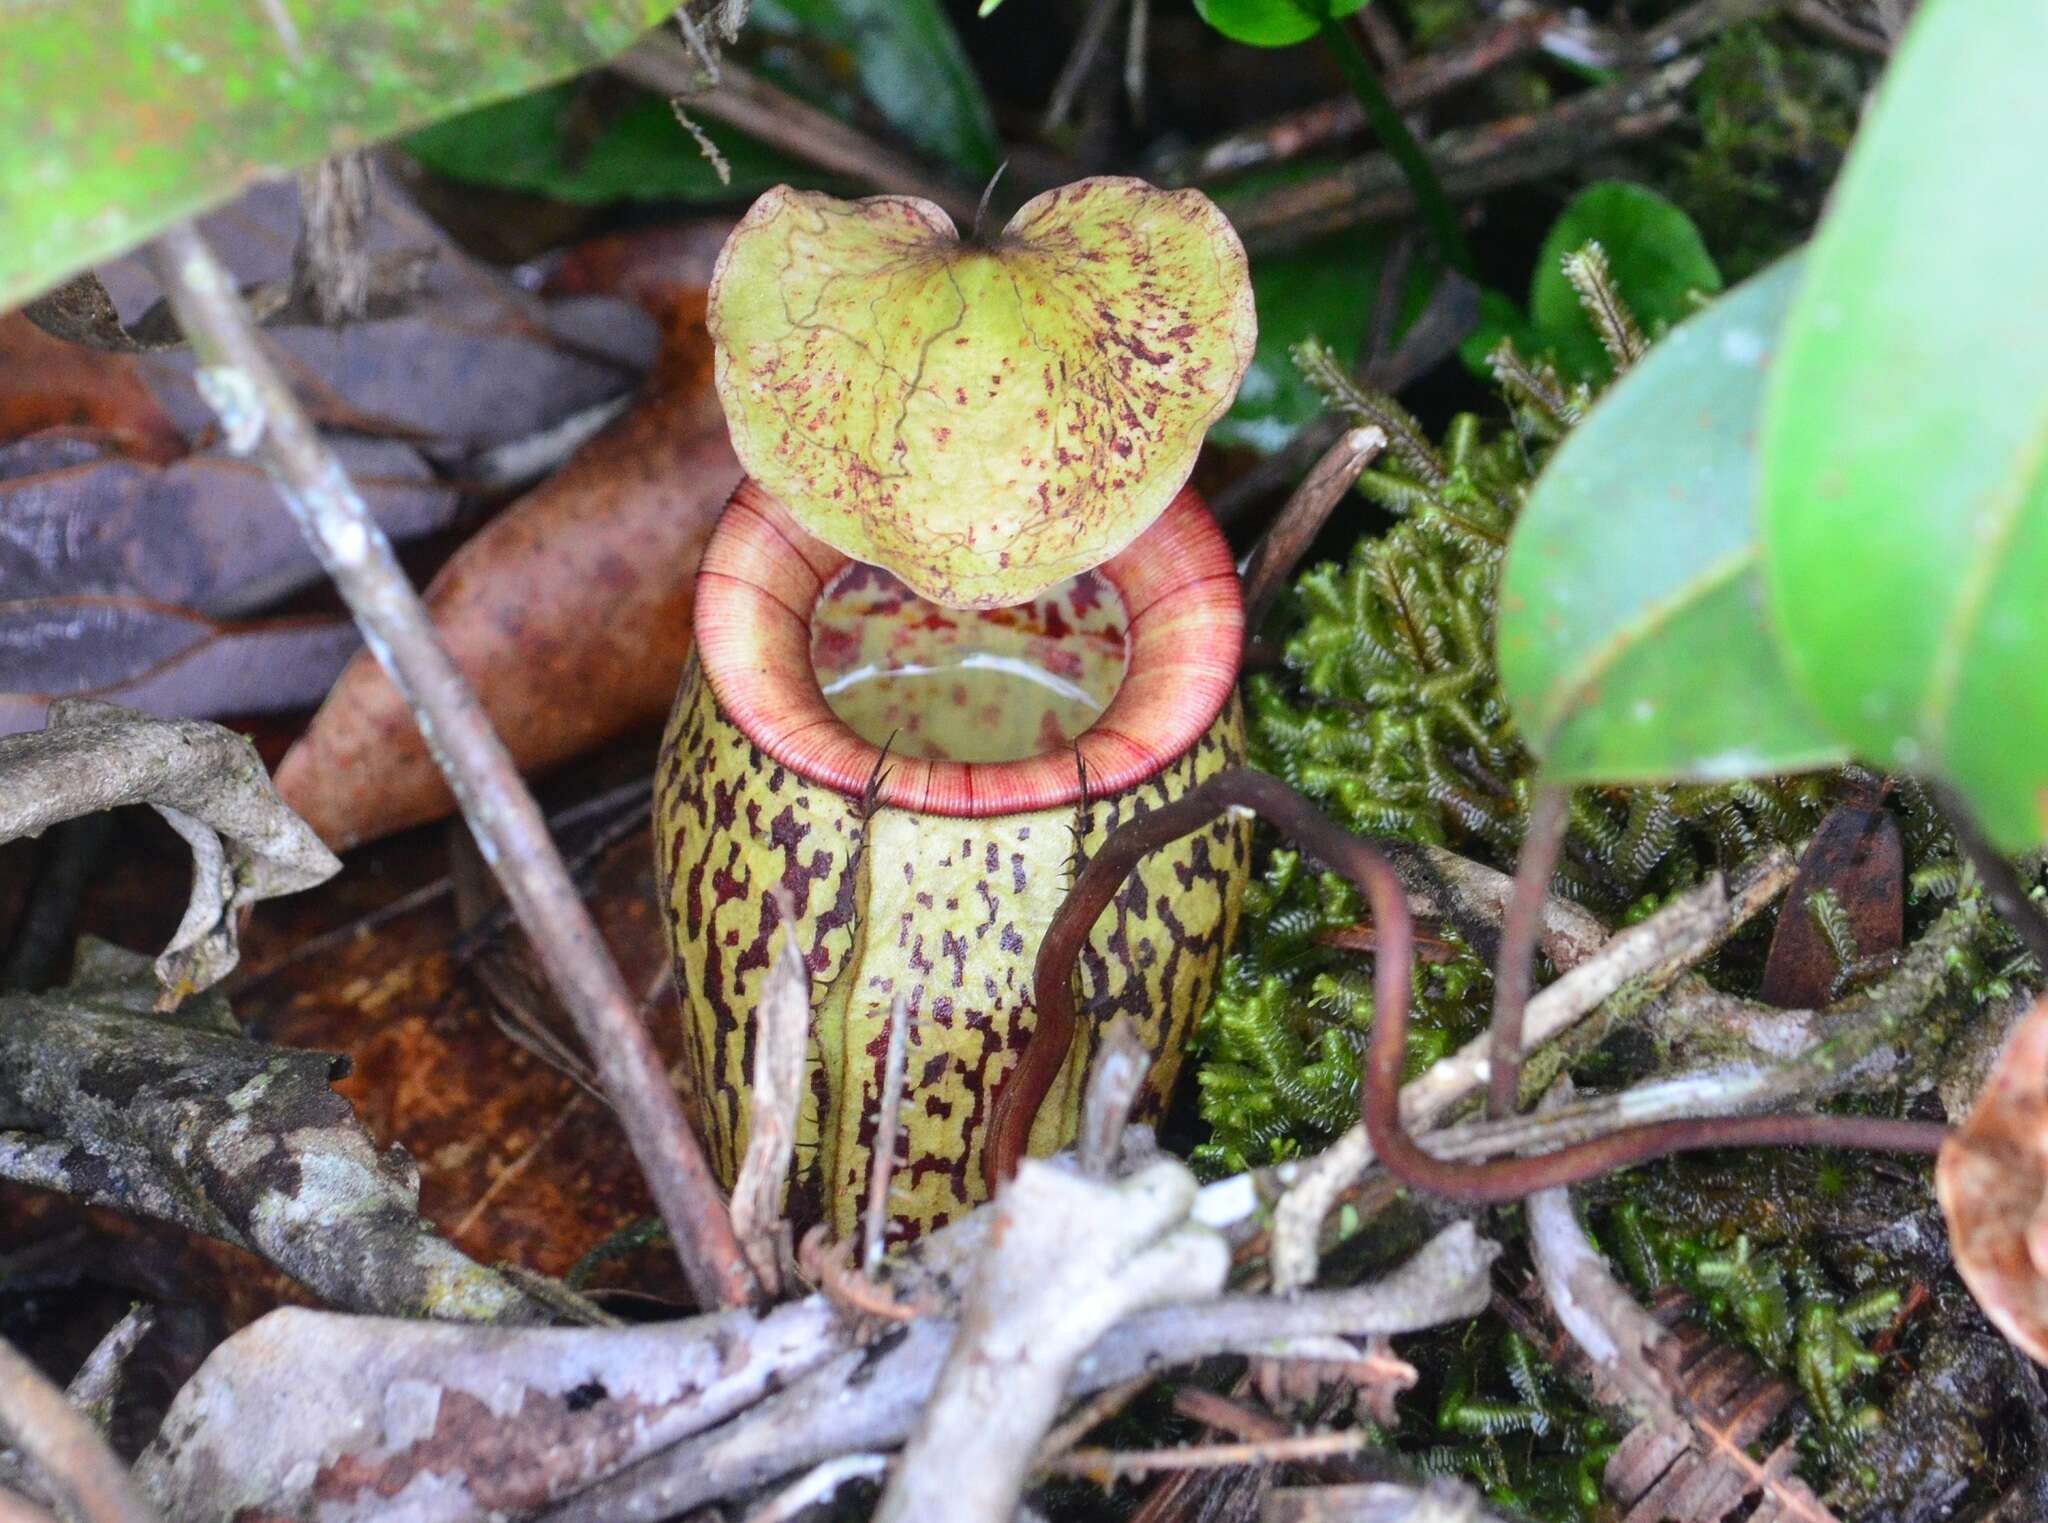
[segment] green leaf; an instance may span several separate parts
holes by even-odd
[[[1753,514],[1756,425],[1771,347],[1800,274],[1797,257],[1780,262],[1674,329],[1616,384],[1567,437],[1540,477],[1511,537],[1500,591],[1499,664],[1503,686],[1526,738],[1560,782],[1632,783],[1671,779],[1718,780],[1811,768],[1841,760],[1842,748],[1810,714],[1782,669],[1764,615]]]
[[[451,178],[534,194],[565,202],[599,204],[622,201],[721,201],[758,193],[778,183],[816,184],[816,172],[716,123],[698,122],[726,158],[733,178],[726,185],[665,101],[650,95],[634,93],[607,114],[601,106],[585,122],[579,86],[571,81],[470,112],[410,134],[401,145],[427,168]]]
[[[1598,379],[1612,374],[1613,367],[1562,268],[1564,258],[1593,240],[1599,242],[1607,256],[1614,286],[1648,335],[1682,320],[1695,309],[1691,293],[1717,294],[1724,283],[1693,222],[1682,209],[1651,190],[1619,181],[1593,184],[1573,198],[1549,230],[1537,260],[1530,293],[1530,318],[1566,376]]]
[[[647,0],[362,0],[127,0],[109,5],[28,4],[9,7],[0,54],[0,311],[15,306],[90,264],[124,252],[176,219],[203,211],[247,183],[608,61],[670,8]]]
[[[1391,238],[1378,231],[1356,230],[1325,239],[1300,250],[1256,258],[1250,268],[1257,312],[1257,347],[1230,412],[1211,429],[1209,439],[1217,445],[1270,454],[1285,445],[1299,427],[1325,410],[1323,398],[1302,376],[1289,353],[1296,344],[1313,335],[1328,344],[1347,368],[1354,364],[1369,332],[1380,276]],[[1437,276],[1433,268],[1412,277],[1410,285],[1424,297]]]
[[[2048,135],[2048,10],[2033,0],[1927,0],[1882,82],[1837,187],[1790,320],[1765,414],[1760,514],[1771,608],[1792,673],[1820,713],[1871,763],[1943,775],[1966,800],[1995,844],[2015,852],[2048,838],[2048,302],[2048,182],[2039,159]]]
[[[755,0],[750,17],[756,30],[842,51],[868,101],[916,148],[977,181],[993,175],[1001,160],[1001,148],[980,83],[937,0]]]
[[[1327,19],[1341,18],[1361,9],[1367,0],[1194,0],[1197,11],[1210,26],[1235,41],[1261,47],[1282,47],[1300,43],[1315,37]]]
[[[1646,332],[1653,335],[1695,311],[1694,293],[1717,294],[1724,282],[1694,223],[1682,209],[1654,192],[1626,182],[1600,182],[1585,189],[1569,203],[1548,231],[1532,276],[1529,316],[1525,318],[1503,292],[1483,291],[1480,323],[1459,347],[1462,360],[1478,375],[1490,375],[1487,358],[1503,338],[1512,338],[1525,357],[1553,360],[1566,380],[1602,380],[1613,374],[1613,366],[1562,267],[1565,257],[1595,240],[1603,246],[1614,286]]]

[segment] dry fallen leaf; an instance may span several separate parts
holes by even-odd
[[[579,450],[562,469],[479,532],[444,568],[426,593],[434,623],[520,767],[540,770],[667,712],[687,654],[694,575],[711,525],[740,476],[710,386],[710,347],[699,294],[670,314],[661,360],[643,397],[624,418]],[[278,790],[334,848],[340,849],[446,815],[454,804],[408,710],[380,668],[365,654],[354,661],[277,771]]]
[[[2043,1000],[2018,1024],[1969,1115],[1942,1147],[1936,1166],[1935,1187],[1949,1230],[1954,1260],[1961,1277],[1991,1322],[2028,1356],[2048,1364],[2048,1207],[2044,1207],[2044,1184],[2048,1184],[2048,1000]]]
[[[1815,913],[1814,895],[1830,894],[1860,964],[1896,955],[1903,942],[1904,873],[1902,840],[1896,823],[1872,790],[1868,796],[1839,804],[1825,817],[1802,857],[1798,874],[1784,901],[1772,939],[1760,993],[1765,1001],[1787,1009],[1820,1009],[1836,999],[1844,969]]]
[[[93,698],[169,718],[218,718],[300,710],[320,700],[362,642],[350,620],[293,616],[223,624],[179,607],[125,597],[55,597],[0,600],[0,649],[7,652],[0,694],[0,737],[41,728],[50,703],[62,698]]]
[[[50,428],[93,430],[126,456],[161,463],[174,460],[186,452],[186,439],[152,393],[133,357],[94,350],[51,336],[19,312],[0,316],[0,443]]]
[[[1136,179],[1102,176],[1037,195],[989,243],[964,242],[940,206],[902,195],[851,202],[780,186],[758,199],[726,245],[711,287],[711,328],[718,345],[718,384],[740,460],[808,531],[857,560],[884,566],[932,602],[978,608],[1016,605],[1118,553],[1158,517],[1186,481],[1207,429],[1230,405],[1253,352],[1255,321],[1246,256],[1228,220],[1200,191],[1162,192]]]

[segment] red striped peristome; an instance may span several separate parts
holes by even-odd
[[[747,1141],[752,1015],[782,927],[774,890],[787,894],[796,941],[812,972],[813,1041],[790,1202],[792,1218],[852,1232],[865,1191],[892,1001],[902,995],[912,1014],[891,1218],[899,1235],[931,1230],[981,1198],[983,1142],[993,1097],[1033,1027],[1031,965],[1040,936],[1084,857],[1121,821],[1165,804],[1244,755],[1235,681],[1244,617],[1229,550],[1198,494],[1184,489],[1152,527],[1098,570],[1124,605],[1127,652],[1123,676],[1102,712],[1073,742],[1018,761],[964,762],[884,753],[834,714],[813,668],[813,612],[849,559],[808,534],[758,485],[742,483],[706,549],[696,604],[697,652],[671,718],[657,777],[657,862],[684,1006],[686,1097],[718,1168],[730,1182]],[[1138,1118],[1157,1118],[1173,1083],[1187,1029],[1212,994],[1249,868],[1249,824],[1227,818],[1148,857],[1095,927],[1075,975],[1082,1032],[1032,1131],[1032,1151],[1049,1152],[1072,1139],[1094,1032],[1116,1014],[1129,1018],[1157,1057]]]

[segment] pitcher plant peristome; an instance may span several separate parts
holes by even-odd
[[[658,867],[683,996],[688,1100],[716,1167],[731,1180],[749,1128],[750,1023],[781,927],[775,889],[794,906],[789,930],[812,972],[811,1055],[790,1204],[792,1218],[852,1233],[866,1186],[894,997],[904,996],[912,1018],[891,1213],[898,1232],[929,1231],[981,1199],[989,1110],[1034,1027],[1032,964],[1044,929],[1090,850],[1121,821],[1162,805],[1244,756],[1237,678],[1243,606],[1228,547],[1186,477],[1206,426],[1228,405],[1252,350],[1250,288],[1236,235],[1201,196],[1103,179],[1037,197],[989,249],[962,246],[938,208],[892,196],[854,204],[781,190],[757,202],[722,255],[711,298],[721,393],[748,478],[731,499],[699,571],[694,657],[669,724],[656,785]],[[1071,1141],[1095,1028],[1122,1012],[1158,1055],[1138,1115],[1163,1111],[1189,1025],[1211,995],[1249,869],[1249,825],[1229,818],[1147,859],[1093,930],[1075,977],[1083,1027],[1030,1132],[1033,1153]]]

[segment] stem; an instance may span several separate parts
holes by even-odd
[[[1534,956],[1550,882],[1568,823],[1568,792],[1558,785],[1541,785],[1531,805],[1515,881],[1506,910],[1496,964],[1496,988],[1490,1035],[1487,1116],[1495,1121],[1512,1114],[1517,1103],[1522,1058],[1524,1019],[1532,978]]]
[[[0,1340],[0,1433],[33,1462],[67,1516],[84,1523],[157,1523],[157,1515],[145,1500],[128,1471],[96,1429],[37,1368],[5,1340]]]
[[[1361,1105],[1363,1125],[1374,1152],[1390,1173],[1409,1186],[1473,1205],[1511,1202],[1539,1190],[1574,1184],[1677,1151],[1755,1145],[1822,1146],[1933,1153],[1947,1134],[1944,1126],[1874,1117],[1800,1114],[1693,1118],[1636,1126],[1543,1154],[1471,1164],[1438,1158],[1420,1148],[1401,1120],[1401,1076],[1406,1054],[1413,971],[1413,920],[1403,886],[1387,857],[1372,843],[1339,827],[1281,779],[1244,767],[1219,772],[1182,798],[1121,825],[1099,846],[1050,922],[1033,969],[1038,1024],[993,1105],[985,1163],[991,1191],[1012,1176],[1025,1154],[1032,1124],[1070,1049],[1077,1017],[1073,978],[1078,951],[1142,855],[1192,832],[1232,806],[1253,810],[1322,865],[1344,876],[1367,897],[1380,944],[1374,967],[1374,1017],[1368,1043]]]
[[[222,419],[231,450],[255,453],[359,624],[367,643],[406,701],[477,842],[589,1052],[663,1217],[693,1292],[705,1307],[747,1304],[758,1289],[733,1235],[729,1215],[647,1030],[555,847],[543,817],[470,687],[452,661],[359,493],[270,360],[229,274],[191,224],[179,224],[151,246],[152,263],[199,361],[198,384]]]
[[[1419,143],[1408,129],[1350,30],[1335,18],[1324,20],[1322,37],[1359,102],[1372,131],[1401,170],[1416,199],[1417,205],[1445,261],[1467,278],[1478,279],[1476,264],[1451,202]]]

